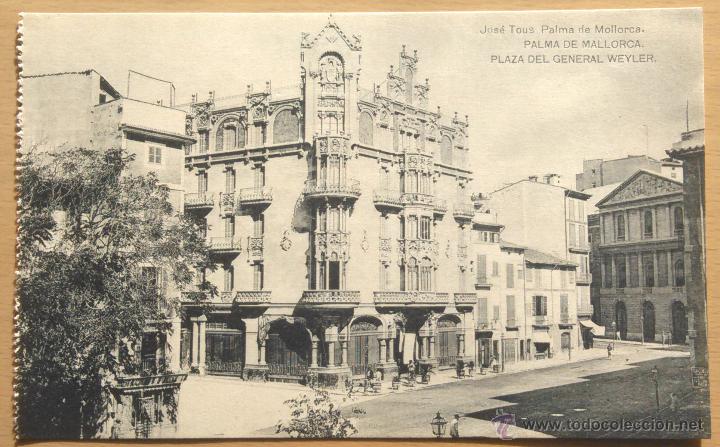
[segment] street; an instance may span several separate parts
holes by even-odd
[[[347,417],[352,417],[358,430],[356,437],[429,437],[433,435],[429,423],[438,411],[449,421],[455,413],[461,414],[460,437],[497,437],[497,432],[491,420],[499,409],[515,415],[516,423],[508,432],[513,437],[538,436],[584,436],[583,432],[570,432],[534,426],[534,430],[521,428],[530,421],[560,420],[565,418],[608,420],[617,418],[640,419],[655,413],[655,396],[649,369],[656,364],[659,371],[659,389],[663,408],[668,406],[670,391],[684,397],[690,389],[686,373],[687,352],[661,349],[648,345],[618,344],[611,360],[597,355],[594,359],[563,363],[550,363],[544,368],[540,362],[527,362],[529,370],[479,376],[459,381],[451,377],[451,371],[440,371],[430,384],[377,395],[360,393],[350,398],[338,393],[333,395]],[[288,417],[288,409],[282,402],[304,393],[313,393],[309,388],[292,384],[244,382],[235,378],[193,376],[182,386],[177,437],[275,437],[275,423]],[[696,418],[708,411],[702,402],[691,396],[680,403],[678,412],[671,414],[666,408],[660,416],[672,419]],[[621,395],[623,404],[617,405]]]

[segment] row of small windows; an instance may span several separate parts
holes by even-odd
[[[245,123],[232,119],[227,119],[219,124],[214,133],[215,151],[226,151],[245,147],[247,143],[247,138],[249,130]],[[273,144],[279,144],[298,141],[300,132],[299,125],[300,125],[299,118],[294,110],[287,109],[277,112],[273,122],[272,135],[272,140]],[[207,152],[210,146],[210,134],[206,129],[198,132],[198,152],[203,153]],[[265,143],[265,135],[266,129],[262,126],[254,126],[260,128],[260,139]]]
[[[685,285],[684,263],[682,257],[672,262],[672,270],[669,272],[668,259],[670,252],[661,251],[657,254],[657,265],[655,261],[655,255],[651,253],[623,255],[614,257],[614,267],[612,257],[607,257],[603,259],[604,268],[602,284],[604,288],[636,288],[641,286],[646,287],[665,287],[672,286],[681,287]]]
[[[642,220],[643,238],[651,238],[655,236],[654,213],[650,210],[645,210],[642,214]],[[616,240],[621,241],[626,240],[627,234],[625,214],[620,213],[615,216],[615,230]],[[684,228],[683,211],[682,207],[675,207],[673,211],[673,228],[675,236],[683,234]]]

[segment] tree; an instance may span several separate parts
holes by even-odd
[[[128,169],[134,158],[120,149],[101,150],[69,149],[50,152],[28,152],[19,159],[18,264],[16,288],[18,306],[16,353],[17,430],[20,438],[73,438],[94,436],[104,411],[103,389],[119,377],[136,371],[136,361],[126,347],[141,339],[146,321],[166,318],[168,309],[158,306],[158,302],[167,303],[173,313],[180,311],[176,291],[196,281],[198,269],[212,268],[205,240],[194,223],[174,209],[169,200],[169,192],[154,175],[132,175]],[[167,274],[167,287],[160,287],[141,273],[149,265]],[[203,282],[199,287],[210,290],[208,284]]]
[[[327,391],[319,390],[314,390],[314,396],[304,394],[284,402],[290,407],[290,419],[286,421],[280,421],[276,427],[276,433],[285,433],[294,438],[346,438],[355,434],[357,430],[352,421],[342,416],[342,412],[331,399]]]

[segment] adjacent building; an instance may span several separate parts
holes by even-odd
[[[609,335],[626,340],[684,343],[687,335],[687,302],[685,290],[685,262],[683,253],[685,221],[682,183],[654,172],[640,170],[619,185],[597,203],[598,216],[594,226],[597,230],[593,239],[597,259],[595,275],[599,275],[597,311],[600,321],[609,331]]]
[[[575,291],[571,296],[575,298],[574,306],[579,321],[584,321],[588,324],[583,326],[584,345],[589,346],[589,333],[593,328],[589,321],[593,313],[590,298],[590,286],[592,278],[589,268],[589,250],[585,204],[590,195],[561,186],[558,174],[547,174],[541,179],[535,176],[508,185],[492,193],[490,201],[492,207],[497,210],[499,219],[505,226],[503,238],[514,243],[545,253],[578,267],[569,274],[568,283],[574,285]]]
[[[682,163],[671,158],[667,158],[660,160],[644,155],[628,155],[627,157],[609,160],[599,159],[583,160],[583,173],[576,174],[576,190],[582,191],[624,181],[638,170],[643,169],[651,172],[655,172],[678,181],[682,181]]]
[[[684,260],[689,324],[688,337],[690,341],[693,360],[696,367],[708,368],[708,361],[706,296],[705,225],[705,190],[704,129],[683,132],[680,141],[674,143],[672,149],[667,151],[669,156],[683,161],[684,233]]]
[[[130,173],[140,175],[153,172],[170,193],[170,200],[179,212],[182,208],[182,183],[185,149],[196,140],[185,133],[185,112],[174,108],[121,96],[106,79],[93,69],[80,72],[67,72],[22,77],[23,99],[22,118],[23,126],[22,151],[60,151],[67,148],[87,148],[101,150],[120,147],[136,157],[129,166]],[[141,341],[130,346],[137,359],[138,374],[123,377],[111,387],[109,410],[115,417],[105,419],[103,429],[108,437],[111,430],[121,437],[143,437],[160,435],[164,430],[174,431],[176,427],[172,419],[160,417],[176,396],[184,375],[160,375],[161,371],[179,371],[180,367],[178,352],[169,348],[174,344],[179,344],[179,329],[180,319],[172,307],[158,302],[167,317],[160,321],[148,321]],[[168,296],[179,296],[179,290],[170,282],[166,280],[161,268],[151,265],[142,268],[142,274],[151,284],[166,287]],[[165,330],[167,326],[178,328],[175,332]],[[63,213],[60,209],[56,215],[61,220]]]

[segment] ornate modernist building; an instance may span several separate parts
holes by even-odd
[[[598,213],[593,247],[597,249],[595,266],[598,277],[599,310],[597,314],[610,335],[624,339],[679,343],[685,343],[687,332],[687,303],[685,289],[685,262],[683,252],[683,238],[685,225],[682,183],[653,172],[639,170],[597,203]]]
[[[472,358],[475,327],[473,315],[476,299],[467,249],[474,211],[466,187],[472,174],[468,167],[467,121],[452,115],[449,120],[427,106],[431,85],[418,77],[418,54],[403,49],[384,80],[370,91],[361,89],[361,38],[347,35],[331,20],[317,35],[302,34],[299,84],[289,89],[274,89],[269,82],[260,92],[250,87],[238,98],[195,100],[188,108],[187,133],[199,141],[185,156],[186,212],[195,215],[206,231],[219,268],[207,276],[220,290],[216,296],[205,296],[200,303],[187,299],[180,348],[184,366],[206,372],[292,380],[313,373],[330,386],[373,365],[389,376],[410,359],[433,365],[451,365],[458,358]]]

